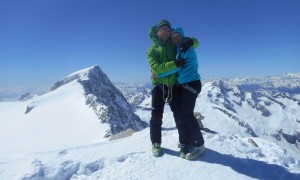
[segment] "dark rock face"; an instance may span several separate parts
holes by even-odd
[[[149,125],[145,122],[140,120],[140,118],[136,115],[134,113],[132,108],[120,92],[111,82],[108,78],[101,70],[99,66],[95,66],[87,70],[71,75],[64,79],[56,83],[51,89],[52,91],[69,82],[76,80],[82,85],[85,92],[86,104],[92,108],[97,116],[101,123],[107,123],[111,126],[105,137],[109,137],[114,134],[119,133],[126,130],[130,128],[135,131],[139,131],[143,129]]]
[[[26,101],[31,99],[35,96],[37,96],[35,94],[27,93],[24,94],[20,97],[18,101]]]
[[[25,113],[26,114],[30,112],[34,107],[35,106],[29,106],[31,105],[27,106]]]
[[[96,66],[88,72],[88,80],[79,80],[79,83],[81,83],[86,93],[86,104],[93,108],[98,117],[102,123],[109,123],[111,128],[107,135],[108,136],[127,130],[129,128],[135,131],[139,131],[147,127],[147,122],[141,121],[139,117],[135,115],[131,107],[124,97],[120,92],[111,82],[98,66]]]
[[[300,133],[298,132],[294,134],[289,134],[285,133],[281,130],[279,131],[278,132],[277,136],[281,136],[288,142],[292,144],[300,143]],[[281,141],[281,138],[280,139]]]

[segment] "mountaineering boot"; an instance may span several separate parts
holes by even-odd
[[[180,157],[185,159],[187,154],[189,151],[189,146],[185,144],[180,144],[178,145],[180,149]]]
[[[160,143],[154,143],[152,146],[152,153],[154,157],[158,157],[161,156],[161,147]]]
[[[205,146],[203,145],[199,147],[193,146],[190,147],[190,151],[191,152],[187,153],[186,158],[188,160],[193,160],[197,158],[198,156],[203,155],[203,154],[205,150]]]

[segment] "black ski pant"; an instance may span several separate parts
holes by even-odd
[[[157,143],[161,143],[161,131],[162,123],[164,108],[165,103],[166,103],[164,98],[168,97],[168,95],[172,95],[169,103],[171,111],[173,112],[173,116],[175,120],[176,126],[178,130],[180,143],[184,144],[188,143],[186,141],[188,138],[187,130],[185,125],[181,117],[180,106],[180,88],[177,84],[171,88],[165,85],[160,84],[158,85],[154,85],[152,91],[152,109],[150,123],[150,136],[152,144]],[[169,92],[172,91],[172,93]]]
[[[181,112],[181,116],[186,126],[187,130],[187,135],[189,143],[190,145],[199,147],[200,146],[204,144],[204,140],[198,123],[197,120],[194,115],[194,110],[197,97],[201,90],[202,85],[200,80],[196,80],[198,81],[194,81],[184,84],[186,85],[180,85],[180,96]],[[195,91],[192,90],[197,90],[195,94]]]

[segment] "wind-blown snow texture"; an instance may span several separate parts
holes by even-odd
[[[206,129],[202,131],[204,136],[206,149],[205,154],[194,161],[189,161],[180,158],[177,146],[178,136],[173,117],[169,107],[165,106],[162,143],[164,154],[159,158],[154,158],[150,152],[151,147],[148,128],[143,129],[150,119],[151,109],[151,89],[148,85],[138,84],[113,83],[124,95],[119,95],[119,91],[114,87],[103,73],[99,67],[95,66],[72,74],[57,83],[51,91],[41,96],[24,96],[23,101],[11,102],[0,102],[0,179],[225,179],[300,179],[300,159],[299,146],[300,118],[300,95],[299,86],[300,74],[286,74],[274,77],[250,79],[211,80],[205,82],[202,91],[197,100],[195,111],[201,113],[204,117],[203,123]],[[137,120],[133,114],[126,120],[119,122],[129,128],[140,127],[136,130],[141,130],[126,138],[110,141],[102,137],[114,131],[111,124],[120,125],[111,119],[117,115],[123,117],[124,113],[133,112],[138,116]],[[108,106],[114,106],[115,110],[108,111]],[[25,114],[27,108],[32,109]],[[118,112],[118,108],[125,109]],[[115,106],[116,101],[120,106]],[[49,151],[46,149],[58,149]],[[125,101],[124,96],[130,104]]]

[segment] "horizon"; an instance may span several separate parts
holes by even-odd
[[[85,71],[89,71],[92,68],[97,66],[100,67],[100,69],[108,78],[112,83],[129,83],[127,84],[133,83],[149,85],[151,85],[151,82],[134,82],[116,81],[112,81],[109,77],[101,68],[99,65],[94,65],[89,67],[77,70],[68,74],[67,74],[59,79],[58,79],[46,89],[42,90],[30,89],[23,91],[19,91],[3,90],[2,92],[0,88],[0,103],[1,101],[1,97],[2,95],[3,100],[13,101],[28,93],[30,94],[34,94],[39,96],[44,94],[50,92],[51,88],[58,82],[66,78],[75,74],[81,73]],[[273,75],[264,76],[250,77],[233,77],[229,78],[223,77],[211,77],[200,80],[204,83],[211,81],[217,80],[226,81],[234,80],[238,79],[257,80],[275,77],[289,75],[298,75],[300,78],[300,72],[295,72],[297,73],[284,73]]]
[[[162,19],[168,19],[173,26],[182,26],[186,36],[192,36],[197,38],[201,44],[196,50],[199,63],[199,72],[202,79],[217,78],[254,78],[280,75],[286,73],[300,73],[300,10],[300,1],[294,0],[283,1],[279,0],[267,0],[262,2],[258,0],[243,2],[231,0],[225,2],[221,0],[212,1],[186,1],[187,6],[183,6],[181,1],[162,2],[157,0],[149,2],[143,2],[131,0],[125,2],[121,1],[100,2],[95,0],[85,2],[78,0],[71,1],[63,0],[44,1],[32,0],[28,1],[4,0],[0,2],[0,21],[2,25],[0,32],[0,92],[7,91],[15,92],[46,91],[56,82],[69,74],[97,64],[112,82],[137,82],[150,83],[150,71],[146,56],[147,49],[152,44],[148,36],[148,32],[151,26],[156,24]],[[152,8],[154,4],[158,4],[162,7],[170,7],[171,13],[158,12]]]

